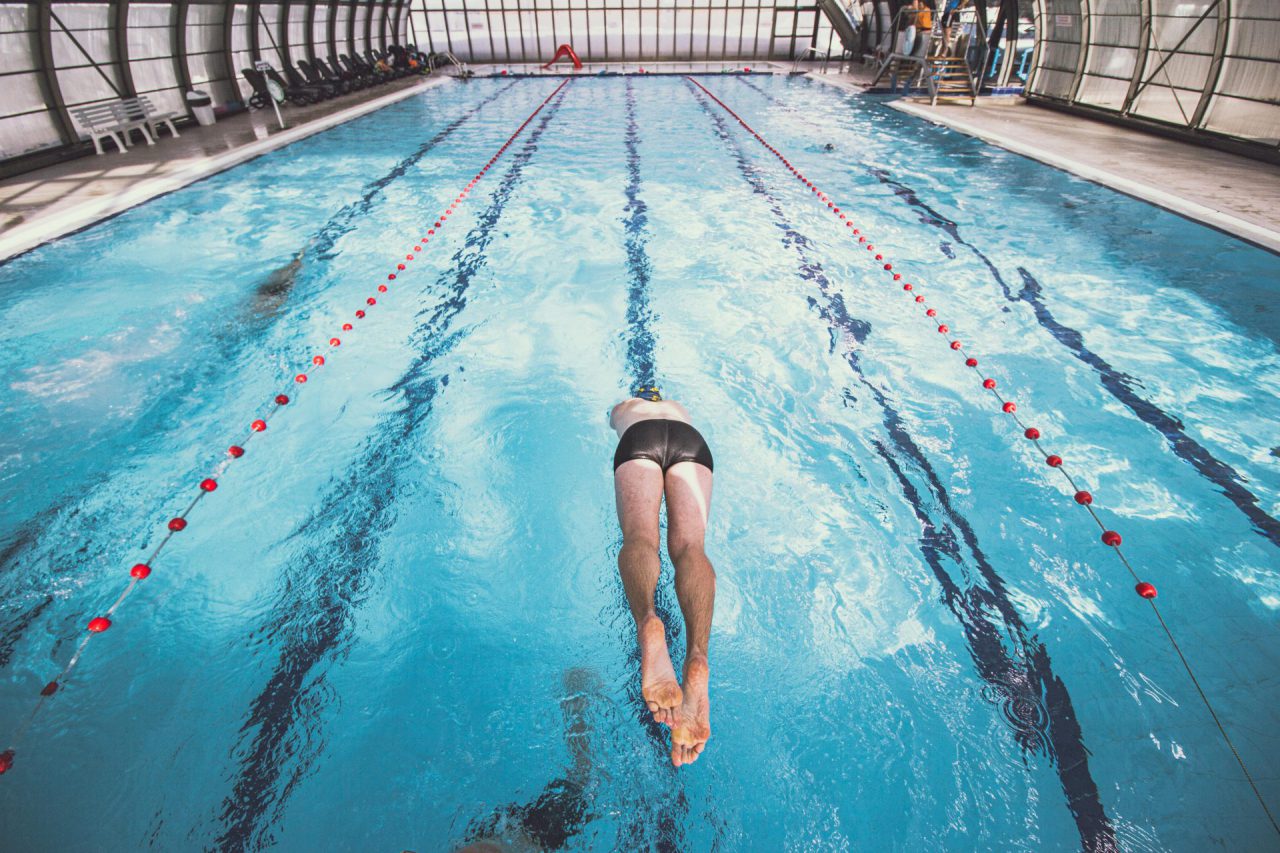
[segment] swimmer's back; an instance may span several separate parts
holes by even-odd
[[[684,406],[674,400],[652,401],[632,397],[619,403],[610,412],[610,425],[620,437],[635,423],[646,420],[659,419],[673,420],[691,424],[689,412]]]

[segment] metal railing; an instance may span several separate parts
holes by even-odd
[[[805,61],[807,57],[811,57],[811,61],[821,61],[821,70],[823,74],[827,73],[830,57],[830,51],[822,51],[812,45],[804,49],[794,60],[791,67],[790,73],[794,74],[799,72],[799,67],[802,61]]]
[[[431,54],[428,58],[428,70],[433,71],[440,67],[452,64],[457,70],[457,76],[470,76],[466,64],[462,62],[451,52],[446,51],[442,53],[437,53]]]

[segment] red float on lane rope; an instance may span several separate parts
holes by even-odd
[[[167,526],[170,531],[177,532],[183,531],[187,526],[187,522],[185,518],[181,517],[174,517],[167,522]]]
[[[152,570],[150,566],[144,563],[138,563],[133,566],[130,571],[131,578],[140,579],[145,579],[150,575]]]
[[[111,620],[105,617],[97,617],[89,621],[87,626],[87,630],[94,633],[100,633],[104,632],[110,628],[112,624]]]
[[[1153,599],[1157,597],[1157,590],[1150,582],[1139,582],[1135,587],[1136,593],[1145,599]]]
[[[201,481],[200,486],[201,489],[206,492],[211,492],[217,489],[218,485],[215,479],[211,478],[207,478]]]

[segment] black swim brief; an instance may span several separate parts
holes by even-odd
[[[680,421],[661,419],[650,419],[635,422],[622,435],[614,455],[614,470],[625,462],[636,459],[648,459],[657,463],[664,472],[673,465],[680,462],[695,462],[713,471],[713,458],[708,446],[701,434],[691,425]]]

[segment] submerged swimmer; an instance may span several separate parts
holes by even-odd
[[[255,289],[252,310],[254,314],[259,316],[274,315],[288,298],[296,282],[298,274],[302,268],[306,247],[296,253],[288,263],[272,271]]]
[[[565,695],[561,702],[565,742],[572,760],[564,775],[548,784],[536,799],[526,804],[501,806],[485,819],[471,823],[467,832],[469,844],[457,853],[529,853],[562,849],[580,833],[591,816],[589,790],[595,776],[589,742],[593,732],[588,713],[592,700],[604,698],[603,686],[597,674],[582,668],[574,668],[565,673],[563,679]]]
[[[610,424],[621,437],[614,456],[615,497],[624,542],[618,558],[623,585],[636,626],[641,656],[642,694],[656,721],[672,728],[671,761],[676,767],[697,760],[710,736],[708,644],[715,596],[715,573],[703,549],[712,488],[713,458],[705,440],[690,423],[689,413],[679,402],[662,400],[657,388],[645,385],[610,411]],[[675,567],[675,588],[686,626],[687,646],[682,685],[678,683],[665,638],[665,627],[655,612],[655,596],[660,570],[659,511],[665,495],[667,507],[668,552]]]

